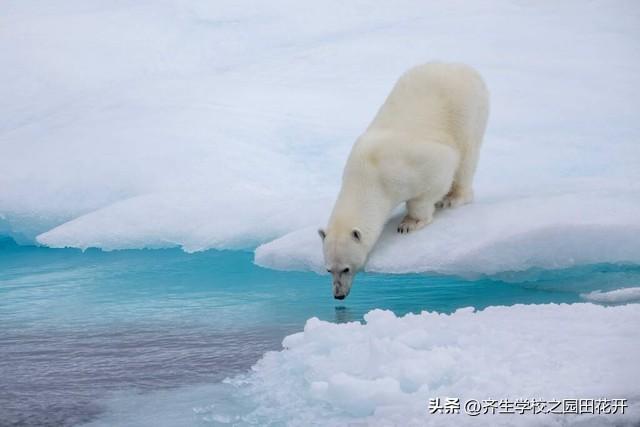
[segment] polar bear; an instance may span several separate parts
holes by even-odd
[[[454,207],[470,202],[473,197],[472,183],[489,111],[488,91],[480,75],[470,67],[462,64],[428,63],[412,68],[401,76],[370,125],[354,144],[343,172],[342,185],[326,229],[318,230],[323,242],[325,266],[333,278],[333,294],[336,299],[343,299],[349,294],[355,273],[363,268],[393,209],[405,201],[407,212],[397,228],[398,233],[407,233],[420,229],[431,222],[436,208]]]

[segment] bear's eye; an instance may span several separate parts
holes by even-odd
[[[327,271],[328,273],[332,273],[331,269],[327,269]]]
[[[344,269],[343,268],[342,273],[347,274],[345,273],[349,273],[350,269],[348,267]]]

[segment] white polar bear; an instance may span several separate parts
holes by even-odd
[[[489,112],[488,92],[480,75],[468,66],[460,64],[428,63],[411,69],[400,78],[371,124],[355,143],[345,166],[341,188],[326,230],[320,229],[326,268],[333,276],[333,294],[336,299],[344,299],[349,293],[355,273],[363,268],[369,255],[393,209],[402,202],[406,202],[407,213],[397,228],[398,232],[405,233],[422,228],[432,221],[436,207],[454,207],[471,201],[473,197],[472,182]]]

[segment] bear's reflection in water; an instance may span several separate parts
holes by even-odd
[[[345,306],[336,306],[334,310],[335,314],[335,323],[346,323],[354,321],[357,317],[354,311]]]

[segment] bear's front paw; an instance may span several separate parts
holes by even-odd
[[[419,220],[414,218],[407,215],[403,219],[399,225],[397,229],[397,233],[405,234],[415,230],[421,229],[422,228],[431,222],[431,219],[425,220]]]

